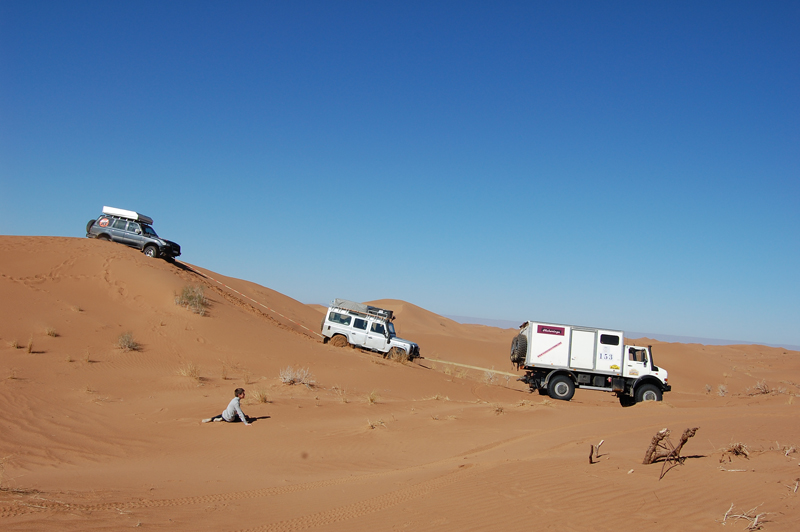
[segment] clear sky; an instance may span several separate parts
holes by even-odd
[[[523,321],[527,319],[678,335],[800,346],[800,2],[665,2],[208,1],[2,1],[0,8],[0,234],[84,237],[84,225],[106,205],[140,211],[154,218],[157,232],[183,245],[183,260],[273,288],[305,303],[327,303],[335,297],[364,301],[382,298],[403,299],[441,314]]]

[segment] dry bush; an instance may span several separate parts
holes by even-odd
[[[70,363],[73,362],[73,357],[72,359],[71,355],[67,355],[66,360],[66,362]]]
[[[17,370],[14,368],[9,368],[9,373],[7,377],[8,380],[17,380],[18,378],[17,374]]]
[[[184,307],[201,316],[205,315],[207,307],[207,300],[204,295],[204,289],[200,286],[185,286],[182,290],[181,294],[175,297],[175,304]]]
[[[339,385],[334,385],[331,390],[338,395],[340,401],[345,404],[349,402],[349,400],[347,397],[347,393],[346,389],[338,386]]]
[[[379,426],[386,427],[385,423],[381,420],[377,420],[376,422],[371,422],[368,418],[367,422],[368,424],[368,428],[373,429],[374,429]]]
[[[54,327],[47,327],[45,331],[48,336],[53,337],[57,337],[58,335]]]
[[[247,371],[243,373],[243,379],[245,384],[251,384],[252,380],[252,376],[251,372]]]
[[[88,349],[85,352],[83,360],[86,363],[91,363],[92,361],[90,357],[90,353]]]
[[[544,398],[539,404],[545,406],[553,406],[554,403],[549,399]]]
[[[769,394],[773,391],[766,382],[767,381],[763,380],[756,383],[749,395],[754,395]]]
[[[314,379],[312,374],[308,368],[298,368],[296,369],[291,366],[287,366],[287,367],[279,371],[279,378],[283,384],[291,385],[298,384],[302,384],[309,388],[310,388],[316,385],[316,381]]]
[[[746,444],[739,442],[729,444],[727,447],[722,449],[722,456],[720,460],[721,461],[727,456],[742,456],[749,459],[749,450]]]
[[[448,375],[452,375],[454,372],[452,367],[450,366],[446,366],[443,371],[444,374],[450,376]]]
[[[221,376],[222,380],[228,380],[228,375],[227,368],[225,364],[222,365]]]
[[[493,384],[495,379],[496,374],[492,371],[487,370],[484,374],[484,382],[487,384]]]
[[[705,386],[705,390],[706,394],[710,394],[712,390],[712,389],[711,385],[707,384]]]
[[[442,394],[435,394],[435,395],[428,398],[426,399],[431,400],[445,400],[449,401],[449,397],[441,395]]]
[[[496,415],[500,415],[504,413],[504,408],[502,405],[496,404],[497,405],[493,405],[493,410],[495,414]]]
[[[14,349],[17,349],[21,347],[17,340],[12,340],[14,341],[9,342],[9,346]]]
[[[118,339],[116,346],[124,352],[132,351],[136,351],[140,348],[139,344],[135,341],[131,332],[126,332],[121,335]]]
[[[371,405],[375,404],[378,402],[379,396],[376,390],[373,390],[365,396],[366,402]]]
[[[504,376],[506,383],[506,387],[510,387],[510,380],[511,376],[510,375],[506,375]]]
[[[263,389],[257,389],[251,394],[256,403],[269,403],[270,401],[268,393]]]
[[[725,397],[728,392],[728,388],[725,384],[720,384],[718,387],[717,392],[720,397]]]
[[[457,378],[466,378],[468,374],[468,370],[464,369],[463,369],[456,371],[455,376]]]
[[[181,376],[187,377],[198,381],[200,380],[199,367],[193,362],[190,361],[185,363],[178,369],[177,373]]]
[[[26,349],[26,352],[30,354],[31,353],[33,352],[33,337],[31,336],[28,341]]]

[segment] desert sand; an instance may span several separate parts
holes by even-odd
[[[383,300],[372,303],[395,311],[398,334],[419,344],[424,359],[405,365],[366,351],[323,344],[318,333],[324,308],[299,302],[274,290],[188,265],[151,259],[122,245],[86,239],[1,236],[0,251],[0,530],[294,530],[346,531],[359,530],[743,530],[752,522],[731,517],[749,512],[768,531],[800,530],[800,352],[754,345],[709,346],[640,340],[652,344],[657,364],[669,370],[672,389],[661,402],[622,408],[612,394],[578,389],[572,402],[559,402],[530,392],[512,377],[449,365],[432,359],[515,373],[507,356],[515,330],[460,324],[404,301]],[[669,427],[674,443],[688,427],[700,427],[683,449],[684,462],[661,477],[663,463],[641,464],[654,433]],[[251,425],[200,422],[222,411],[238,386],[247,389],[244,412],[258,419]],[[202,286],[209,303],[202,316],[174,303],[185,286]],[[312,383],[282,384],[278,374],[288,367],[309,369]],[[125,351],[116,346],[126,332],[139,348]],[[737,442],[746,446],[749,457],[724,452]],[[589,464],[589,450],[602,440],[598,456]]]

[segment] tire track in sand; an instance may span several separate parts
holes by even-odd
[[[215,503],[266,497],[306,491],[349,483],[363,481],[385,476],[423,470],[450,462],[459,462],[468,456],[472,456],[508,444],[527,438],[529,433],[488,443],[442,459],[402,469],[379,472],[356,476],[342,477],[308,483],[258,489],[239,492],[233,492],[169,499],[143,499],[125,502],[112,502],[92,504],[70,503],[45,498],[44,493],[38,492],[32,501],[14,501],[14,505],[0,505],[0,519],[20,516],[25,514],[49,511],[67,511],[90,512],[116,511],[198,505],[207,505]]]

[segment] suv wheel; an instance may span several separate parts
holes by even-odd
[[[145,247],[143,251],[146,256],[152,258],[156,258],[158,255],[158,251],[156,247],[151,245],[149,245]]]

